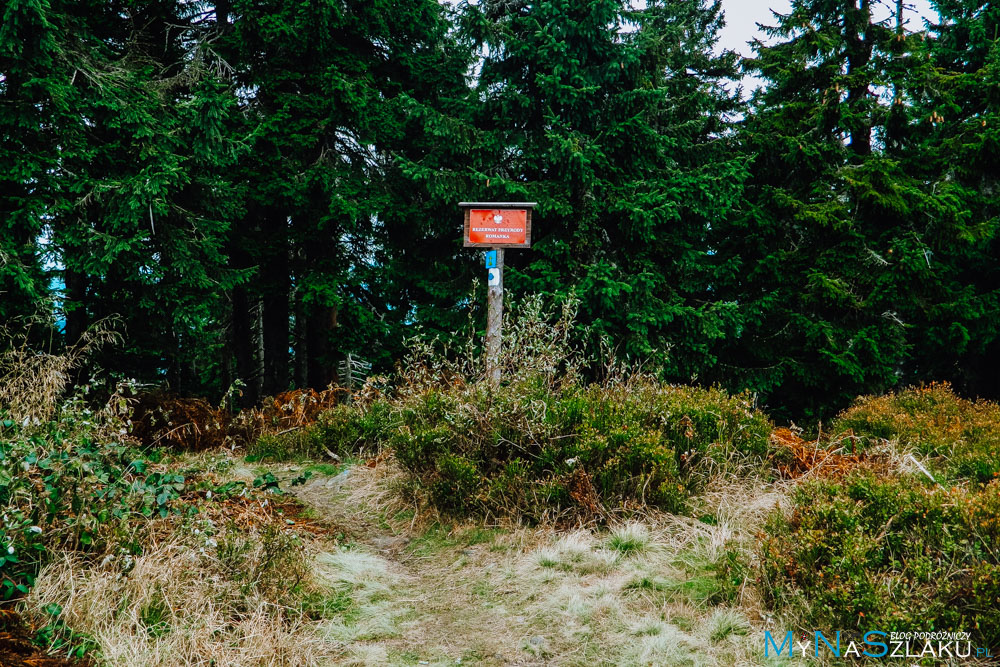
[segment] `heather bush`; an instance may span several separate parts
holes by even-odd
[[[770,604],[797,617],[802,628],[878,629],[883,631],[930,630],[971,631],[977,642],[996,647],[1000,638],[1000,480],[981,487],[941,487],[913,477],[880,477],[868,472],[859,472],[842,479],[811,480],[795,488],[793,514],[775,513],[762,536],[760,551],[760,589]]]
[[[247,447],[247,454],[257,460],[284,461],[298,459],[323,459],[333,455],[344,458],[355,456],[367,449],[376,448],[385,438],[385,434],[393,419],[392,407],[385,400],[353,404],[343,404],[320,413],[314,423],[273,433],[265,433],[249,443]]]
[[[640,373],[608,368],[603,382],[584,384],[582,368],[595,360],[585,358],[572,341],[575,304],[571,299],[554,312],[543,309],[541,300],[533,298],[518,306],[506,321],[502,383],[488,381],[472,342],[456,351],[436,346],[434,341],[416,340],[392,391],[326,413],[304,438],[313,444],[297,446],[298,451],[327,449],[337,453],[375,447],[390,448],[418,486],[443,512],[484,516],[515,515],[534,521],[570,513],[597,514],[648,505],[681,512],[689,495],[719,470],[759,469],[766,454],[770,421],[753,407],[751,396],[730,397],[721,391],[664,385]]]
[[[882,396],[860,398],[833,422],[834,432],[853,434],[853,444],[863,449],[886,443],[903,450],[912,450],[926,459],[926,465],[944,482],[965,480],[984,485],[1000,475],[1000,405],[990,401],[970,401],[958,397],[948,384],[939,383]]]
[[[776,511],[761,542],[759,554],[761,589],[770,604],[798,618],[802,627],[872,628],[886,631],[911,629],[970,631],[978,641],[994,647],[1000,640],[1000,485],[1000,405],[986,401],[969,401],[956,396],[947,384],[934,384],[884,396],[860,398],[832,423],[839,445],[891,455],[903,465],[882,474],[864,470],[804,482],[795,488],[791,515]],[[929,473],[912,469],[911,453]]]
[[[609,512],[651,506],[674,512],[684,511],[689,496],[700,489],[712,475],[765,470],[771,422],[754,407],[751,395],[730,396],[721,390],[666,385],[639,371],[605,367],[600,382],[584,383],[584,366],[593,369],[597,361],[582,354],[572,334],[575,303],[572,299],[549,311],[534,297],[513,308],[505,323],[505,347],[501,362],[503,382],[490,382],[472,341],[455,350],[418,338],[390,390],[368,392],[354,402],[323,413],[317,424],[297,432],[262,438],[251,450],[254,455],[287,458],[333,454],[343,456],[367,449],[388,448],[412,476],[413,487],[427,495],[439,510],[452,514],[485,516],[512,515],[535,521],[567,514],[602,516]]]
[[[746,396],[731,397],[720,391],[663,385],[649,379],[639,378],[628,382],[586,386],[570,385],[555,391],[482,385],[471,389],[437,389],[412,397],[397,409],[398,421],[387,441],[400,461],[431,494],[438,507],[449,511],[484,515],[515,514],[535,520],[569,511],[619,510],[649,505],[672,511],[683,511],[689,495],[700,489],[711,475],[720,471],[759,470],[765,457],[771,424]]]

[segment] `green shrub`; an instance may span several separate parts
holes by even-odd
[[[108,541],[127,542],[131,518],[162,516],[183,511],[178,499],[187,486],[183,475],[149,468],[159,455],[157,451],[144,451],[125,442],[114,442],[111,435],[78,410],[61,413],[55,421],[34,426],[28,432],[8,420],[0,421],[0,546],[0,596],[7,600],[26,593],[48,550],[57,547],[98,551]]]
[[[83,659],[89,654],[96,653],[99,648],[98,644],[90,635],[77,632],[69,628],[61,617],[63,611],[60,605],[52,603],[45,607],[44,611],[48,618],[48,622],[36,631],[33,640],[35,644],[46,648],[51,652],[63,654],[70,659]],[[29,664],[26,660],[23,664]]]
[[[701,488],[710,475],[721,470],[734,472],[747,467],[759,468],[768,451],[769,420],[744,396],[732,397],[720,391],[662,385],[645,379],[628,383],[580,387],[572,384],[554,390],[545,385],[524,383],[496,388],[486,383],[433,388],[409,396],[396,404],[394,414],[386,418],[387,428],[368,430],[382,444],[392,448],[401,464],[425,486],[440,509],[460,514],[519,514],[530,519],[585,508],[592,499],[612,510],[644,503],[672,511],[683,511],[688,496]]]
[[[973,631],[978,641],[994,647],[1000,638],[1000,480],[982,487],[947,489],[911,478],[885,477],[860,472],[841,480],[810,481],[799,486],[794,493],[794,511],[790,518],[776,512],[768,525],[760,547],[761,589],[771,604],[800,616],[804,627],[855,629]]]
[[[314,425],[283,433],[263,434],[247,446],[247,455],[251,460],[264,461],[286,461],[300,459],[316,458],[321,455],[326,456],[322,448],[323,444]]]
[[[317,455],[328,449],[336,454],[371,447],[388,448],[440,510],[452,514],[485,516],[514,515],[534,521],[567,513],[596,515],[649,505],[672,511],[685,511],[688,497],[714,475],[766,470],[772,424],[747,395],[731,396],[720,390],[666,385],[626,369],[609,367],[605,381],[585,386],[580,379],[596,360],[585,357],[574,341],[576,299],[568,298],[553,312],[546,311],[539,296],[514,305],[504,319],[505,342],[499,361],[503,383],[491,381],[473,339],[457,350],[416,338],[389,395],[375,391],[376,398],[324,412],[318,424],[292,440],[261,439],[257,452],[272,456]]]
[[[884,441],[895,442],[914,449],[923,456],[929,457],[928,466],[940,477],[939,481],[966,479],[983,485],[1000,475],[1000,404],[988,401],[969,401],[956,396],[948,384],[933,384],[885,396],[860,398],[834,421],[833,430],[840,433],[854,433],[856,444],[862,448],[869,448]]]

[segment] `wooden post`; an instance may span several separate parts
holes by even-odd
[[[464,210],[463,246],[484,249],[490,248],[485,257],[488,271],[487,316],[485,344],[485,380],[498,383],[502,377],[501,364],[503,304],[503,272],[505,248],[529,248],[531,244],[532,209],[536,206],[536,202],[460,202],[459,206]]]
[[[488,290],[487,298],[488,304],[486,336],[485,345],[486,349],[487,375],[488,379],[494,382],[499,382],[501,377],[500,359],[503,311],[503,282],[504,248],[496,248],[496,268],[489,269]]]

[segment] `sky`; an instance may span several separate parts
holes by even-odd
[[[755,24],[775,25],[770,9],[786,14],[791,4],[791,0],[722,0],[727,25],[720,34],[719,47],[723,50],[732,50],[744,55],[753,55],[747,42],[756,37],[764,38]],[[909,30],[917,30],[923,27],[922,18],[927,17],[937,18],[930,6],[930,0],[907,0],[904,11]],[[889,6],[894,4],[883,1],[880,8],[881,15],[889,15],[892,10]]]

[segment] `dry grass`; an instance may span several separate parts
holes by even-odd
[[[714,569],[730,548],[750,543],[767,513],[785,503],[783,489],[715,485],[699,498],[699,512],[713,517],[712,523],[658,512],[605,529],[528,528],[511,521],[491,526],[471,522],[450,524],[406,494],[406,476],[391,459],[349,467],[347,475],[315,475],[306,484],[292,488],[317,521],[348,531],[340,543],[305,538],[296,567],[286,564],[274,568],[279,586],[264,566],[267,537],[240,524],[241,543],[226,553],[245,551],[241,560],[220,553],[221,529],[193,532],[198,523],[151,546],[129,566],[120,556],[95,566],[67,555],[45,569],[27,602],[28,611],[38,616],[48,603],[60,604],[70,628],[93,635],[109,665],[293,665],[334,664],[629,665],[766,665],[762,652],[763,629],[770,626],[751,591],[721,592]],[[188,455],[185,465],[212,467],[217,475],[247,475],[248,471],[205,454]],[[301,579],[295,593],[279,584],[293,575]],[[272,468],[282,480],[295,476],[295,468]]]
[[[509,304],[505,310],[503,326],[505,344],[502,346],[497,364],[507,383],[542,380],[551,384],[571,383],[577,380],[583,366],[590,362],[574,339],[579,298],[572,294],[559,304],[547,304],[541,295],[535,294]],[[417,336],[407,341],[410,349],[401,366],[404,370],[400,378],[399,393],[421,392],[429,386],[470,386],[487,376],[485,355],[480,355],[470,310],[469,335],[453,347],[436,338],[430,339]]]
[[[232,557],[237,545],[225,556],[216,543],[234,536],[201,531],[187,534],[176,533],[158,544],[149,545],[141,557],[109,557],[97,565],[66,553],[41,571],[37,583],[24,603],[28,615],[42,619],[45,606],[54,602],[63,608],[65,622],[76,631],[90,634],[99,644],[102,658],[110,665],[145,667],[149,665],[319,665],[337,655],[337,647],[325,641],[316,624],[291,605],[295,597],[282,594],[297,576],[285,565],[280,573],[267,571],[267,538],[260,533],[248,535],[238,562]],[[316,588],[320,584],[307,578],[299,585]],[[303,549],[302,560],[313,556],[312,549]],[[308,577],[307,568],[298,575]]]
[[[773,506],[774,496],[746,489],[730,487],[704,499],[719,518],[715,526],[672,515],[648,516],[643,522],[620,525],[604,535],[583,531],[551,535],[549,542],[519,560],[515,577],[535,620],[535,630],[544,641],[536,642],[538,655],[559,664],[592,664],[598,662],[627,665],[653,664],[716,665],[761,664],[759,646],[764,624],[754,605],[731,606],[724,600],[715,575],[715,567],[734,541],[749,539],[765,513],[760,509]]]
[[[12,419],[26,427],[46,422],[51,418],[70,385],[74,371],[80,368],[89,355],[102,346],[120,341],[120,335],[115,329],[117,322],[113,319],[107,318],[94,323],[75,345],[59,352],[37,350],[32,344],[30,330],[32,323],[28,322],[22,330],[13,330],[9,327],[0,327],[0,339],[10,344],[0,355],[0,405]]]
[[[605,530],[529,528],[508,522],[486,527],[479,523],[444,524],[441,517],[403,500],[398,491],[405,478],[390,460],[371,468],[355,466],[343,486],[324,496],[322,480],[305,486],[298,495],[332,520],[360,527],[349,550],[323,557],[324,575],[334,588],[350,591],[356,607],[327,626],[327,637],[343,645],[345,663],[363,665],[402,664],[483,664],[762,665],[763,628],[771,626],[751,591],[737,591],[731,600],[720,590],[714,570],[728,549],[752,542],[767,513],[785,504],[783,489],[759,489],[733,484],[712,487],[700,500],[702,511],[715,517],[714,524],[668,514],[655,514]]]

